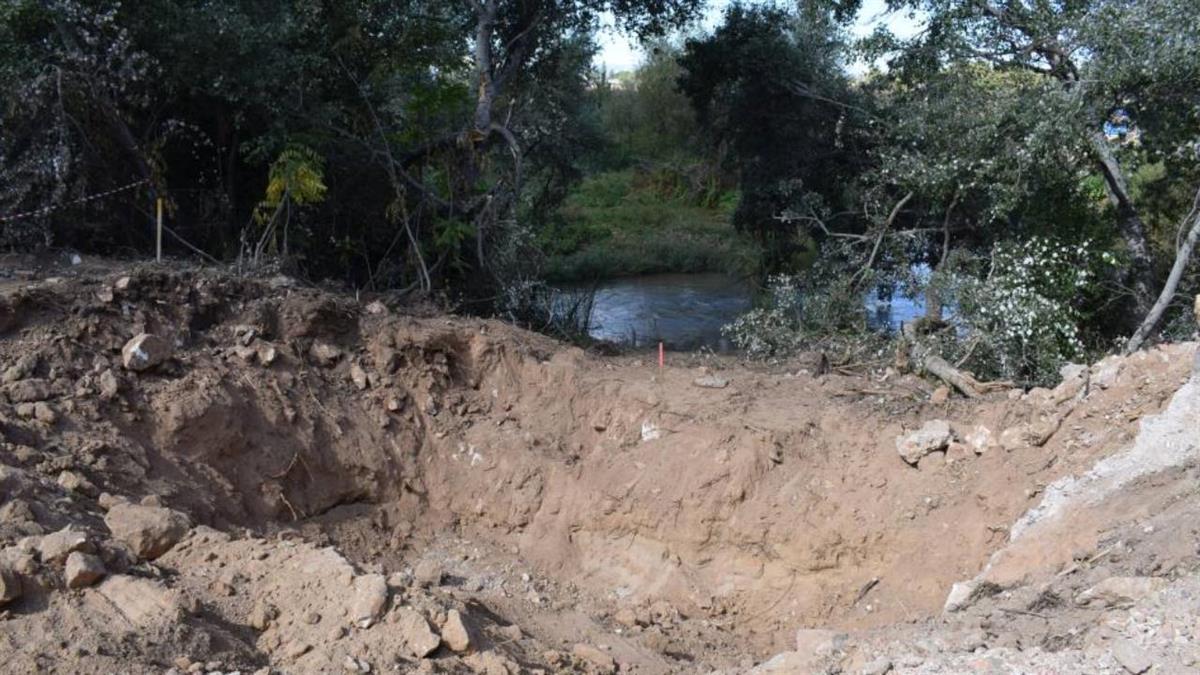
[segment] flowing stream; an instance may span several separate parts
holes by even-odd
[[[606,280],[595,287],[588,330],[592,337],[632,347],[652,346],[661,341],[674,350],[712,349],[718,351],[728,351],[733,347],[721,333],[721,328],[753,307],[754,289],[746,282],[718,273],[698,274],[659,274]],[[897,294],[881,300],[872,291],[864,300],[871,325],[879,330],[895,330],[901,322],[910,320],[924,313],[924,304]],[[580,285],[564,287],[567,292],[585,293],[590,287]]]

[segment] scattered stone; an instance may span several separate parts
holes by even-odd
[[[95,588],[102,596],[115,605],[126,618],[137,627],[145,629],[163,628],[175,623],[184,615],[183,600],[179,592],[165,587],[160,581],[144,578],[117,574],[109,576]]]
[[[633,628],[639,625],[637,613],[629,608],[624,608],[617,611],[613,618],[616,623],[627,628]]]
[[[396,629],[409,654],[415,658],[423,658],[436,650],[441,643],[439,636],[433,631],[425,617],[418,611],[410,607],[400,607],[395,612],[395,619]]]
[[[105,517],[105,522],[115,538],[129,545],[137,556],[144,559],[152,560],[163,554],[178,542],[187,532],[191,526],[190,520],[183,514],[167,508],[129,504],[116,504],[109,509]]]
[[[448,648],[456,652],[465,652],[470,648],[472,642],[470,633],[459,611],[451,608],[447,613],[447,617],[441,628],[441,638]]]
[[[140,333],[126,343],[122,350],[122,364],[125,369],[140,372],[154,368],[169,359],[173,353],[173,345],[167,340],[149,333]]]
[[[355,363],[350,367],[350,377],[353,383],[360,391],[369,388],[369,378],[367,373],[359,364]]]
[[[1132,675],[1141,675],[1153,667],[1153,662],[1147,653],[1140,647],[1128,639],[1120,639],[1112,647],[1112,655],[1122,667]]]
[[[388,589],[385,577],[381,574],[370,574],[356,577],[353,583],[354,595],[351,605],[350,620],[361,628],[368,628],[375,623],[382,614],[388,599]]]
[[[1100,361],[1092,367],[1090,375],[1090,383],[1101,389],[1107,389],[1116,383],[1123,366],[1123,360],[1120,356],[1112,355]]]
[[[795,651],[801,654],[820,659],[826,658],[841,650],[845,647],[848,637],[845,633],[822,629],[799,629],[796,634],[795,642],[796,646]]]
[[[82,494],[93,497],[97,495],[99,492],[96,486],[79,473],[72,471],[62,471],[57,478],[57,484],[66,490]]]
[[[97,501],[99,506],[106,511],[118,504],[127,503],[128,500],[120,496],[116,496],[106,492],[102,492],[97,499]]]
[[[893,670],[893,663],[885,657],[881,657],[864,664],[859,671],[859,675],[885,675]]]
[[[975,454],[980,455],[984,454],[987,450],[991,449],[995,444],[991,430],[987,427],[982,425],[976,425],[973,430],[966,435],[965,442]]]
[[[952,432],[948,422],[944,420],[929,420],[920,429],[906,436],[898,436],[896,440],[896,447],[903,460],[913,466],[917,466],[921,458],[931,453],[945,450],[948,445],[953,438]]]
[[[601,650],[593,646],[581,643],[575,645],[572,649],[572,653],[575,657],[587,662],[599,673],[615,673],[617,669],[615,661],[612,656]]]
[[[443,573],[439,564],[435,560],[425,559],[418,563],[414,570],[414,579],[419,586],[440,586],[443,577]]]
[[[296,659],[310,651],[312,647],[310,644],[300,641],[290,643],[285,647],[284,652],[285,657],[292,659]]]
[[[63,564],[71,553],[77,552],[91,553],[95,550],[86,533],[73,530],[68,526],[61,530],[41,537],[37,542],[35,547],[39,557],[43,564]]]
[[[693,380],[693,385],[703,388],[724,389],[730,384],[727,379],[714,375],[704,375]]]
[[[379,316],[387,314],[389,310],[383,303],[378,300],[374,300],[366,305],[365,309],[369,314]]]
[[[1031,442],[1032,431],[1028,424],[1021,424],[1014,427],[1007,428],[1000,434],[999,441],[999,446],[1009,452],[1030,446]]]
[[[315,363],[323,367],[332,367],[340,358],[342,354],[341,350],[337,347],[324,342],[319,341],[313,343],[308,353]]]
[[[38,402],[48,399],[51,395],[51,387],[49,382],[43,379],[25,379],[8,385],[5,390],[8,398],[13,404]]]
[[[23,589],[19,577],[7,562],[0,561],[0,606],[5,605],[21,597]]]
[[[507,675],[511,673],[521,673],[530,672],[535,674],[539,671],[527,671],[510,659],[494,651],[490,650],[471,654],[462,659],[463,663],[473,672],[482,675]]]
[[[98,384],[100,392],[100,399],[103,401],[110,401],[118,395],[120,388],[120,383],[112,369],[106,369],[98,376]]]
[[[279,615],[279,611],[275,606],[260,599],[255,604],[247,618],[247,624],[258,631],[266,630],[270,625]]]
[[[5,370],[3,376],[2,381],[6,384],[13,383],[24,379],[32,375],[37,368],[38,362],[36,355],[32,354],[26,354],[18,359],[16,363]]]
[[[19,499],[10,499],[0,509],[0,523],[12,524],[27,523],[36,523],[36,517],[31,507],[25,500]]]
[[[256,346],[256,352],[259,363],[265,367],[272,365],[278,359],[278,352],[273,344],[266,342],[259,342]]]
[[[139,501],[139,505],[146,506],[161,507],[165,505],[161,496],[157,494],[149,494],[142,497]]]
[[[1057,405],[1073,399],[1079,399],[1087,395],[1090,376],[1090,372],[1087,366],[1076,364],[1066,364],[1059,369],[1062,380],[1058,386],[1052,390],[1050,396],[1051,402]]]
[[[976,597],[976,591],[978,587],[978,583],[974,581],[966,581],[954,583],[948,595],[944,605],[944,612],[954,612],[959,611],[967,607],[973,602]]]
[[[1167,584],[1165,579],[1154,577],[1109,577],[1079,594],[1075,599],[1076,603],[1082,605],[1098,605],[1104,607],[1126,607],[1165,588]]]
[[[33,404],[33,418],[42,423],[48,425],[53,425],[57,420],[57,415],[53,409],[48,403],[39,401]]]
[[[105,576],[106,570],[102,560],[95,555],[75,551],[71,553],[66,560],[64,577],[67,587],[71,589],[77,589],[87,587],[92,585]]]

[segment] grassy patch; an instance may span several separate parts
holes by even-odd
[[[656,184],[640,185],[633,170],[597,174],[587,179],[569,196],[553,224],[541,234],[542,249],[549,255],[547,275],[552,281],[575,281],[664,272],[724,272],[734,274],[751,274],[758,265],[758,251],[751,241],[736,232],[730,222],[730,214],[736,202],[736,194],[722,194],[713,207],[698,205],[695,198]]]

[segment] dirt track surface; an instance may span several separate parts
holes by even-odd
[[[1195,345],[1173,345],[1075,370],[1057,388],[931,403],[932,385],[872,365],[815,376],[802,359],[767,369],[722,359],[670,354],[664,370],[648,358],[595,356],[497,322],[410,314],[402,309],[302,287],[290,279],[240,280],[214,272],[87,266],[0,279],[0,655],[11,672],[355,672],[922,673],[1193,672],[1197,666],[1196,492],[1197,394],[1189,384]],[[950,434],[918,448],[904,461],[897,442],[940,420]]]

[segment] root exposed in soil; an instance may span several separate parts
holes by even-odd
[[[795,365],[755,369],[724,358],[678,355],[665,370],[638,356],[600,357],[497,322],[414,313],[307,288],[286,279],[242,280],[211,272],[99,266],[0,282],[0,652],[13,672],[199,672],[687,672],[1125,672],[1136,658],[1183,670],[1195,663],[1196,620],[1183,609],[1194,585],[1195,434],[1190,434],[1192,344],[1175,345],[1070,371],[1060,387],[930,403],[927,384],[913,376],[809,374]],[[127,345],[141,333],[155,337],[138,352]],[[1177,449],[1156,464],[1153,442]]]

